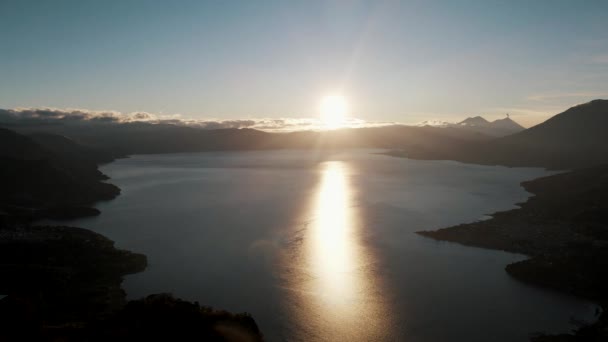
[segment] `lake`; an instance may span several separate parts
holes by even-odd
[[[69,222],[100,233],[116,241],[118,247],[146,254],[149,261],[147,271],[124,278],[124,287],[130,298],[139,298],[151,293],[170,292],[180,298],[231,311],[251,313],[269,341],[527,341],[531,332],[568,332],[572,327],[570,318],[592,320],[597,306],[590,302],[534,287],[514,280],[503,270],[507,264],[524,259],[522,255],[469,247],[428,239],[413,233],[487,218],[486,214],[514,208],[530,196],[518,183],[548,174],[543,169],[482,166],[446,161],[419,161],[385,156],[370,150],[351,150],[322,154],[311,151],[275,151],[148,155],[138,155],[103,166],[102,170],[123,191],[117,199],[96,205],[102,212],[101,216]]]

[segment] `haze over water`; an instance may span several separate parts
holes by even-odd
[[[438,242],[416,235],[415,231],[433,229],[476,220],[489,213],[512,208],[528,196],[518,183],[546,174],[540,169],[492,167],[441,161],[418,161],[389,157],[359,150],[341,152],[323,156],[306,151],[240,152],[133,156],[107,165],[102,169],[123,192],[117,199],[99,204],[101,216],[70,223],[99,232],[116,241],[117,246],[146,254],[150,265],[145,272],[127,277],[124,286],[130,297],[137,298],[153,293],[170,291],[178,297],[229,310],[251,312],[269,341],[351,340],[356,341],[384,340],[431,341],[461,340],[474,341],[526,341],[529,333],[536,331],[563,332],[571,317],[592,320],[595,304],[518,283],[504,271],[504,265],[525,258],[520,255]]]

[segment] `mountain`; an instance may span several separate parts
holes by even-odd
[[[573,107],[543,123],[526,130],[508,117],[490,122],[481,117],[473,117],[445,127],[399,125],[327,131],[303,131],[287,133],[272,133],[251,129],[217,129],[213,130],[167,124],[156,124],[140,122],[117,124],[80,126],[58,125],[15,127],[19,132],[30,135],[48,150],[60,155],[70,154],[74,159],[87,159],[88,151],[111,157],[133,154],[273,149],[300,148],[323,150],[338,148],[379,148],[396,150],[395,154],[420,159],[448,159],[480,164],[518,166],[535,166],[559,169],[589,166],[608,161],[608,136],[604,131],[608,124],[608,100],[596,100],[591,102]],[[21,148],[34,152],[38,147],[32,147],[31,142],[23,144]],[[103,162],[104,157],[94,157],[89,164]],[[55,162],[67,170],[66,162]],[[38,134],[36,132],[52,133],[51,137]],[[87,160],[81,160],[78,165],[84,165]]]
[[[515,133],[526,130],[525,129],[525,128],[516,122],[511,119],[510,117],[505,117],[507,118],[500,119],[494,120],[496,121],[491,122],[491,126],[498,130],[511,131]]]
[[[492,136],[499,137],[510,135],[525,130],[525,128],[508,117],[490,122],[480,116],[470,117],[454,125],[454,127],[471,130],[474,131]]]
[[[44,158],[49,156],[49,152],[36,143],[32,139],[8,129],[4,129],[0,127],[0,156],[6,158],[29,159],[37,159]]]
[[[96,169],[96,164],[93,160],[79,159],[65,151],[79,150],[86,156],[86,150],[82,146],[64,141],[64,150],[56,149],[49,144],[50,149],[39,144],[31,138],[6,129],[0,128],[0,189],[0,212],[22,215],[33,218],[46,217],[62,218],[83,215],[90,215],[98,213],[97,209],[88,208],[93,202],[114,198],[119,192],[118,188],[113,185],[100,181],[107,178]],[[49,136],[44,139],[61,139],[61,137],[53,137]]]
[[[452,123],[444,121],[432,120],[423,121],[415,126],[421,127],[428,126],[442,128],[450,128],[479,133],[482,134],[493,137],[501,137],[516,133],[517,133],[526,129],[508,117],[503,119],[499,119],[491,122],[480,116],[473,117],[469,117],[457,123]]]
[[[408,157],[424,159],[449,159],[481,164],[517,166],[536,166],[557,169],[568,169],[592,166],[608,162],[608,135],[605,130],[608,125],[608,100],[595,100],[588,103],[575,106],[559,114],[540,124],[520,132],[479,144],[468,142],[432,149],[406,151]],[[501,124],[511,125],[506,119],[502,119]]]
[[[458,126],[467,126],[471,127],[480,126],[486,126],[490,124],[490,122],[480,116],[475,116],[477,117],[470,117],[456,124]]]
[[[82,144],[68,137],[62,135],[40,132],[39,132],[28,135],[34,142],[53,152],[58,155],[68,159],[91,163],[95,164],[112,162],[111,161],[116,158],[111,153],[97,149],[93,147]]]
[[[508,144],[516,146],[533,146],[537,148],[552,149],[558,148],[564,152],[583,152],[586,154],[595,154],[593,150],[605,151],[608,147],[608,135],[606,131],[608,127],[608,100],[593,100],[593,101],[570,108],[564,112],[556,115],[544,122],[519,133],[501,139],[501,144]]]
[[[546,121],[527,130],[500,139],[495,142],[497,148],[511,158],[519,158],[527,163],[540,162],[547,164],[555,163],[570,167],[590,166],[596,164],[608,162],[608,135],[606,131],[608,124],[608,100],[595,100],[590,102],[572,107],[562,113],[558,114]]]
[[[114,158],[111,154],[89,147],[80,144],[67,137],[59,135],[47,133],[36,133],[27,136],[50,153],[50,155],[57,165],[61,165],[66,171],[79,177],[85,177],[94,180],[104,180],[108,177],[104,175],[98,170],[98,164],[111,162]]]
[[[42,145],[63,153],[68,151],[52,139],[40,140],[40,132],[51,133],[56,141],[58,134],[84,146],[106,153],[113,157],[134,154],[244,150],[260,150],[294,148],[321,149],[346,148],[413,148],[420,146],[454,145],[464,141],[473,141],[490,140],[492,137],[473,131],[454,128],[421,127],[398,125],[378,127],[343,129],[328,131],[302,131],[286,133],[272,133],[251,129],[205,129],[165,124],[137,123],[107,125],[95,125],[74,127],[57,125],[18,127],[20,132],[36,138]],[[69,151],[76,156],[82,156],[79,152]]]

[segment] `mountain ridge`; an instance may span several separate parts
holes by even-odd
[[[21,216],[25,219],[52,218],[72,218],[78,216],[98,215],[99,211],[89,206],[97,201],[111,199],[118,195],[120,191],[116,186],[102,181],[108,178],[97,169],[98,161],[93,153],[89,153],[86,148],[68,140],[59,137],[63,144],[61,148],[54,147],[49,144],[43,146],[32,138],[0,127],[0,191],[0,212]],[[77,158],[74,154],[66,153],[67,149],[73,151],[78,150],[85,155],[89,155],[89,159],[83,158]],[[53,139],[57,137],[46,136]]]
[[[457,123],[457,125],[464,126],[470,126],[485,125],[490,124],[490,122],[484,118],[480,116],[476,116],[474,117],[469,117]]]
[[[416,159],[445,159],[477,164],[515,166],[542,167],[553,169],[568,169],[588,167],[608,162],[608,135],[604,133],[608,124],[608,100],[595,100],[590,102],[574,106],[554,116],[542,123],[517,133],[487,141],[482,144],[466,142],[449,146],[431,147],[418,150],[410,149],[392,155],[405,156]]]
[[[453,128],[472,131],[494,137],[502,137],[525,130],[525,128],[513,120],[509,117],[492,121],[490,121],[481,116],[476,116],[472,117],[468,117],[465,119],[456,123],[452,123],[444,121],[430,120],[424,121],[417,126],[428,126],[442,128]]]
[[[203,129],[168,124],[136,123],[96,126],[80,126],[76,127],[55,125],[20,127],[19,132],[41,140],[40,132],[63,135],[84,146],[94,149],[104,158],[112,158],[135,154],[247,150],[257,150],[299,148],[325,150],[340,148],[379,148],[395,150],[390,154],[419,159],[447,159],[487,165],[532,166],[560,169],[590,166],[608,161],[608,135],[603,133],[608,124],[608,100],[595,100],[585,104],[574,106],[538,125],[525,129],[508,117],[489,122],[481,117],[468,118],[460,122],[488,123],[481,126],[459,125],[443,127],[395,125],[382,127],[348,128],[326,131],[300,131],[285,133],[273,133],[251,129]],[[65,140],[46,137],[47,142],[40,142],[50,149],[61,150]],[[497,137],[496,133],[488,134],[487,125],[502,130],[515,129],[521,131]],[[83,155],[74,148],[71,153],[78,157]]]

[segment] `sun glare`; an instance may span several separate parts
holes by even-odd
[[[331,128],[337,128],[343,126],[346,117],[347,111],[347,106],[345,98],[342,96],[333,95],[331,96],[327,96],[322,99],[320,109],[320,117],[322,122],[326,127]]]

